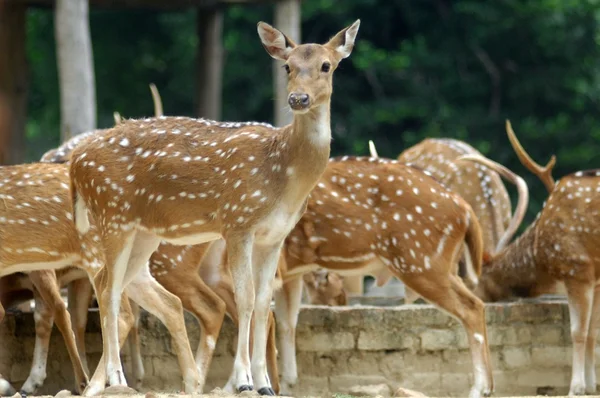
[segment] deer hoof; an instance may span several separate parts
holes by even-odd
[[[258,394],[262,396],[274,396],[276,395],[274,391],[271,387],[264,387],[258,390]]]
[[[253,386],[249,385],[240,385],[242,386],[238,387],[238,393],[240,393],[246,391],[251,391],[253,390]]]

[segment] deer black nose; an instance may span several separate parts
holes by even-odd
[[[309,95],[300,93],[291,93],[288,98],[288,102],[291,108],[295,110],[299,110],[307,108],[309,104],[310,100]]]

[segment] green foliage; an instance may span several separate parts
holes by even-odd
[[[493,159],[510,167],[528,180],[532,192],[529,220],[546,197],[544,187],[519,164],[506,138],[503,121],[509,118],[524,146],[537,161],[544,164],[554,152],[558,157],[555,178],[580,169],[599,167],[600,159],[600,69],[600,0],[508,0],[493,2],[474,0],[352,0],[306,0],[302,2],[303,42],[323,42],[359,17],[362,23],[353,55],[341,63],[335,77],[332,104],[333,154],[367,154],[367,139],[374,139],[381,156],[396,157],[401,151],[427,137],[451,137],[465,140]],[[99,127],[112,126],[112,111],[117,110],[128,118],[152,114],[152,104],[147,83],[155,82],[161,92],[166,114],[195,115],[196,13],[112,12],[92,10],[91,21],[97,88]],[[229,6],[224,23],[225,68],[224,72],[223,119],[272,121],[273,94],[272,85],[273,63],[260,44],[256,34],[256,21],[272,21],[272,7],[268,5]],[[27,132],[31,160],[58,142],[59,103],[52,13],[33,9],[28,18],[28,51],[32,74]]]

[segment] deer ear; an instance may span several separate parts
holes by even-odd
[[[347,58],[352,52],[360,24],[360,19],[358,19],[350,26],[345,28],[338,33],[325,45],[335,51],[340,58],[340,59]]]
[[[297,45],[293,41],[280,31],[265,22],[259,22],[257,28],[259,36],[264,47],[269,54],[274,58],[279,60],[286,61],[290,53]]]

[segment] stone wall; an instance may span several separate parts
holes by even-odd
[[[407,305],[395,307],[360,306],[335,308],[304,306],[300,315],[297,343],[300,381],[295,394],[299,396],[349,391],[356,385],[387,385],[391,390],[400,385],[434,395],[467,395],[472,378],[466,335],[456,321],[429,305]],[[565,394],[569,385],[571,353],[567,306],[562,300],[487,305],[487,322],[496,386],[496,396],[508,395]],[[180,387],[180,373],[166,330],[156,318],[144,314],[142,321],[142,349],[146,371],[145,388],[172,391]],[[0,330],[3,343],[0,371],[18,386],[24,381],[28,373],[33,350],[34,328],[31,314],[12,315],[8,314]],[[40,393],[53,393],[60,389],[71,387],[73,377],[70,363],[59,333],[55,330],[52,337],[47,381]],[[234,332],[231,322],[226,321],[219,340],[205,391],[224,384],[231,370]],[[99,360],[101,339],[97,313],[91,311],[86,341],[92,366]],[[198,336],[198,328],[194,318],[187,316],[188,328],[194,352]],[[125,370],[128,371],[128,359],[125,355]]]

